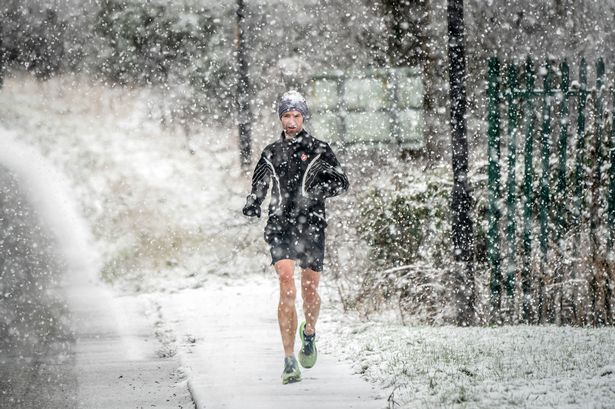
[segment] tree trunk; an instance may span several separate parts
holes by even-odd
[[[464,32],[463,9],[463,0],[448,0],[448,46],[450,86],[450,96],[451,104],[450,108],[452,137],[451,142],[452,150],[453,184],[451,204],[452,216],[452,238],[454,254],[456,264],[453,282],[457,284],[456,293],[457,323],[461,325],[470,325],[474,323],[474,304],[475,298],[473,262],[474,254],[473,226],[470,213],[472,202],[468,178],[468,149],[465,117],[466,111],[465,68]]]
[[[5,71],[5,50],[4,45],[3,30],[2,23],[0,20],[0,91],[3,87],[3,83]]]
[[[251,163],[251,131],[252,113],[250,108],[249,97],[250,87],[248,73],[248,66],[245,36],[244,30],[245,26],[245,5],[244,0],[237,0],[237,56],[238,74],[237,95],[238,125],[241,165],[243,170],[248,170]]]

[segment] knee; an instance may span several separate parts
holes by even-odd
[[[279,280],[279,281],[282,288],[288,288],[292,286],[294,287],[294,276],[292,270],[282,270],[278,272]]]
[[[294,282],[293,271],[280,271],[279,274],[280,290],[283,297],[295,299],[296,295],[296,290]]]

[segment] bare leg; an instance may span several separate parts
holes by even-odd
[[[320,279],[320,273],[310,269],[303,269],[301,273],[301,285],[303,304],[303,309],[306,321],[305,332],[306,335],[310,335],[314,334],[316,325],[320,310],[321,300],[318,291],[318,287]]]
[[[278,309],[278,319],[284,350],[286,356],[290,356],[294,355],[294,350],[295,336],[297,329],[297,314],[295,306],[296,294],[296,288],[294,280],[294,275],[295,261],[285,259],[277,262],[274,266],[278,274],[280,287],[280,295]]]

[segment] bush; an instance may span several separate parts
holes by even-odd
[[[10,1],[0,9],[0,72],[1,78],[6,65],[14,65],[23,67],[40,79],[47,79],[60,70],[64,53],[64,40],[65,24],[52,7],[26,8],[17,1]]]
[[[97,33],[106,40],[101,70],[109,79],[121,84],[134,84],[145,85],[166,83],[170,75],[174,74],[184,77],[187,70],[197,66],[204,57],[215,27],[212,18],[206,9],[182,9],[161,4],[107,0],[103,4],[98,14],[95,27]]]
[[[371,188],[358,198],[359,215],[356,228],[359,235],[369,246],[368,265],[361,279],[361,287],[355,295],[354,303],[363,305],[365,312],[376,309],[383,303],[397,303],[402,320],[409,316],[421,322],[439,322],[446,302],[446,270],[451,261],[449,202],[451,184],[447,179],[449,171],[447,167],[440,167],[423,174],[416,170],[411,170],[404,181],[405,188],[401,188],[393,182]]]
[[[390,191],[377,187],[372,189],[365,197],[360,199],[360,214],[358,232],[371,248],[370,260],[379,267],[394,267],[421,262],[440,265],[448,258],[449,248],[449,206],[450,184],[443,175],[427,175],[425,182],[411,176],[408,182],[412,189],[404,191]]]

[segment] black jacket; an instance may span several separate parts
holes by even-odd
[[[283,223],[315,223],[326,225],[325,199],[341,194],[348,189],[349,182],[336,157],[328,144],[313,137],[303,129],[295,138],[285,140],[283,132],[279,140],[265,147],[255,168],[252,180],[252,193],[248,196],[244,214],[260,216],[260,207],[271,183],[271,198],[269,206],[269,218],[274,218]]]

